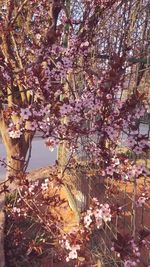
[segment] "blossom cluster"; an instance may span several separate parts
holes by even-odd
[[[87,235],[91,234],[95,227],[98,229],[103,227],[104,225],[105,224],[111,221],[111,211],[110,207],[107,203],[103,204],[100,204],[98,200],[95,198],[93,198],[92,201],[90,208],[85,212],[83,214],[81,218],[80,225],[72,229],[68,234],[64,235],[64,236],[60,243],[63,248],[65,248],[66,252],[66,260],[67,262],[71,260],[79,260],[80,262],[80,256],[85,257],[84,253],[83,252],[85,249],[86,243],[86,239],[85,241]]]
[[[144,186],[141,190],[140,196],[139,194],[138,198],[136,202],[136,205],[139,207],[141,207],[147,203],[148,204],[150,199],[149,194],[149,188],[145,186],[145,188]]]
[[[83,222],[86,228],[90,228],[92,223],[94,221],[97,228],[99,228],[103,226],[103,222],[105,222],[106,223],[111,221],[111,210],[109,205],[107,204],[99,204],[98,200],[94,198],[92,201],[93,201],[93,206],[89,207],[91,208],[86,211],[86,214],[83,219]]]
[[[118,235],[118,240],[114,241],[112,244],[111,250],[112,252],[116,252],[118,257],[121,259],[124,265],[122,266],[127,267],[140,266],[139,264],[141,263],[140,259],[141,253],[141,248],[147,246],[147,241],[141,237],[142,238],[137,238],[136,240],[132,238],[131,240],[128,234],[124,240],[124,237],[120,235]]]
[[[118,1],[112,0],[84,0],[79,2],[77,13],[74,17],[72,12],[66,12],[62,5],[62,1],[53,1],[54,7],[45,0],[39,1],[31,0],[26,8],[26,4],[20,7],[18,1],[14,1],[15,9],[8,13],[7,5],[3,5],[0,26],[0,31],[5,41],[9,41],[8,57],[3,48],[0,57],[0,85],[2,89],[0,99],[3,103],[2,105],[4,121],[11,139],[16,139],[12,143],[24,139],[27,132],[32,138],[36,131],[42,132],[46,146],[51,150],[65,142],[65,146],[69,149],[69,153],[75,158],[85,158],[87,165],[97,167],[100,178],[118,181],[131,182],[147,176],[147,170],[145,166],[139,165],[129,159],[126,154],[118,151],[118,147],[122,146],[122,136],[125,136],[125,146],[135,157],[147,155],[149,147],[148,134],[140,133],[140,119],[148,111],[145,104],[146,96],[138,89],[127,95],[125,86],[127,71],[127,50],[126,43],[120,54],[115,48],[107,49],[107,32],[104,27],[101,31],[101,19],[104,11]],[[112,211],[109,204],[109,200],[104,204],[99,204],[98,199],[93,199],[92,204],[82,216],[81,222],[82,228],[78,227],[75,231],[63,237],[61,245],[65,250],[65,260],[78,260],[80,255],[84,255],[83,251],[86,245],[87,236],[96,228],[100,229],[112,219]],[[36,212],[44,204],[54,207],[62,202],[57,195],[43,199],[52,185],[47,177],[41,184],[28,182],[22,189],[20,193],[22,197],[18,199],[12,210],[14,215],[17,219],[33,212],[36,217]],[[132,256],[121,254],[114,246],[114,250],[120,253],[126,267],[134,266],[138,263],[140,254],[137,241],[129,240],[124,244],[123,251],[126,244]],[[57,233],[62,222],[50,213],[50,223],[45,214],[44,227],[52,227]],[[148,193],[143,190],[136,200],[135,207],[142,207],[149,199]],[[104,48],[101,57],[106,48],[106,64],[102,59],[97,57]],[[19,207],[26,199],[29,205],[24,209]],[[42,200],[36,205],[35,200],[38,192]],[[51,20],[55,21],[56,25],[50,25]],[[58,19],[57,14],[61,10],[60,18]],[[49,18],[56,13],[56,18]],[[20,13],[15,17],[17,9]],[[42,215],[39,222],[43,222]],[[97,37],[97,26],[99,34]],[[106,39],[102,42],[104,35]],[[73,164],[68,167],[73,168]],[[12,16],[9,22],[7,20]]]

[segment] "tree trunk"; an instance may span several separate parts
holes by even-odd
[[[7,124],[6,125],[5,121],[3,117],[1,117],[0,122],[0,129],[2,137],[3,142],[5,146],[7,158],[6,162],[7,164],[7,176],[15,176],[24,170],[25,167],[26,169],[26,157],[27,153],[32,141],[34,134],[33,132],[26,132],[22,134],[19,138],[12,138],[9,136]]]

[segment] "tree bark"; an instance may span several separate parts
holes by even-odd
[[[19,138],[14,138],[14,139],[9,136],[8,128],[4,118],[3,115],[2,115],[0,119],[0,129],[3,142],[6,149],[6,153],[7,157],[6,161],[7,165],[7,176],[15,176],[21,172],[26,168],[26,158],[29,147],[31,144],[34,134],[33,132],[26,132],[22,134]]]

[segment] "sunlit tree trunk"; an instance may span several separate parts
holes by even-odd
[[[11,71],[11,78],[4,87],[5,91],[0,88],[4,95],[4,99],[0,98],[0,130],[2,138],[4,144],[6,149],[7,157],[8,173],[15,174],[20,172],[18,171],[23,171],[25,167],[25,159],[32,140],[35,132],[23,132],[19,138],[14,138],[14,139],[9,136],[8,129],[7,115],[4,117],[5,111],[7,114],[7,109],[13,109],[14,106],[18,107],[18,109],[22,108],[27,107],[35,101],[34,96],[30,94],[30,91],[27,86],[23,84],[18,74],[19,72],[26,68],[26,63],[22,59],[20,55],[20,51],[23,47],[21,43],[18,45],[15,33],[13,29],[14,24],[8,36],[4,31],[1,35],[0,46],[3,58],[3,62],[8,63],[9,68]],[[61,10],[63,1],[59,1],[51,0],[49,7],[49,26],[45,32],[45,34],[43,37],[48,44],[52,45],[55,41],[56,26],[59,13]],[[14,16],[10,23],[16,24],[20,29],[26,20],[24,31],[26,36],[30,30],[31,23],[31,16],[27,1],[24,1],[22,6],[21,3],[19,7],[12,11]],[[20,115],[12,115],[11,119],[14,125],[19,128]],[[20,11],[24,8],[26,9],[26,17],[21,17]],[[42,61],[37,58],[33,58],[33,62],[35,60],[42,64]],[[7,2],[6,6],[8,9],[11,8]]]
[[[20,138],[14,138],[14,139],[9,136],[8,128],[3,115],[3,112],[1,112],[0,123],[0,129],[3,143],[4,143],[6,151],[7,159],[6,158],[7,168],[7,174],[10,175],[14,175],[19,174],[19,172],[24,170],[25,167],[26,169],[26,158],[29,147],[31,144],[34,134],[35,133],[26,132],[22,134]]]
[[[74,213],[77,221],[78,223],[80,219],[80,212],[77,206],[75,199],[75,197],[70,187],[71,183],[71,181],[66,179],[67,167],[68,161],[69,161],[70,153],[69,149],[68,149],[66,141],[63,141],[58,147],[58,161],[61,174],[63,181],[63,188],[70,207]],[[63,46],[67,48],[68,44],[68,43],[69,23],[66,23],[64,30]],[[61,97],[63,101],[63,97],[68,97],[69,87],[68,83],[66,82],[64,85],[64,92],[65,92],[63,96],[61,96]],[[66,10],[68,17],[70,13],[71,0],[70,2],[70,0],[66,0]],[[66,78],[70,84],[72,81],[72,76],[70,72]],[[62,124],[67,124],[68,119],[66,115],[62,120]]]

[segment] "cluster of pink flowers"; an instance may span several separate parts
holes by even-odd
[[[61,241],[61,245],[68,251],[68,256],[66,257],[66,261],[69,262],[71,260],[77,259],[78,257],[78,252],[80,249],[80,245],[78,244],[72,244],[72,246],[67,238],[67,236],[65,236],[62,242]]]
[[[49,187],[49,179],[48,178],[43,181],[45,182],[42,182],[41,187],[42,191],[47,191]]]
[[[83,214],[81,218],[80,225],[79,225],[75,227],[67,234],[65,234],[60,242],[62,248],[66,250],[66,261],[74,260],[74,259],[78,260],[78,257],[82,255],[86,245],[86,236],[87,236],[93,232],[95,225],[98,229],[101,227],[103,227],[104,223],[107,223],[111,221],[111,213],[110,206],[107,204],[100,204],[96,198],[93,198],[92,201],[90,208],[85,212]]]
[[[136,203],[138,207],[142,207],[143,205],[147,203],[148,204],[150,199],[149,194],[149,188],[148,187],[144,187],[141,189],[141,193],[138,198]]]
[[[11,138],[16,139],[21,137],[22,133],[22,131],[17,129],[16,130],[14,126],[13,130],[9,130],[9,134]]]
[[[13,212],[17,214],[19,217],[20,215],[21,209],[16,207],[13,207]]]
[[[44,107],[45,108],[37,107],[32,106],[19,109],[14,108],[9,118],[9,124],[8,131],[11,138],[19,138],[22,134],[23,132],[28,131],[34,132],[37,130],[44,130],[44,132],[46,132],[49,126],[49,122],[48,117],[50,113],[50,106],[49,104]],[[15,117],[13,116],[17,116],[18,118],[18,120],[15,125],[13,118]]]
[[[138,206],[140,207],[144,206],[142,205],[145,204],[147,199],[149,198],[145,197],[145,196],[144,192],[141,197],[138,198],[137,203]]]
[[[124,267],[127,267],[140,266],[139,264],[141,263],[140,259],[141,253],[141,248],[145,247],[147,246],[147,242],[146,240],[142,238],[142,235],[138,237],[137,235],[137,240],[131,239],[130,238],[128,234],[124,239],[124,237],[120,235],[116,241],[112,243],[112,246],[111,251],[116,252],[118,257],[122,260],[123,264]],[[147,266],[146,264],[145,266]]]
[[[133,267],[137,266],[137,262],[134,260],[125,260],[124,263],[124,267]]]
[[[0,74],[2,86],[2,97],[7,95],[7,89],[13,85],[14,89],[18,80],[32,100],[17,105],[15,100],[11,108],[6,107],[4,113],[5,121],[8,125],[9,136],[14,139],[18,139],[26,132],[33,134],[38,130],[42,131],[46,146],[52,150],[65,140],[65,145],[68,146],[73,156],[80,155],[80,151],[85,153],[86,162],[94,164],[102,178],[107,178],[124,181],[131,181],[147,175],[147,169],[143,166],[135,164],[124,154],[117,151],[122,133],[127,135],[125,146],[137,156],[141,154],[146,154],[149,148],[148,135],[140,133],[138,128],[140,119],[145,113],[147,109],[143,103],[145,95],[137,90],[128,97],[121,98],[125,90],[126,62],[126,55],[120,55],[110,50],[111,58],[108,69],[106,64],[101,63],[98,58],[96,68],[91,64],[94,51],[102,46],[99,37],[92,35],[97,15],[112,4],[116,0],[87,0],[79,1],[81,8],[81,14],[75,15],[74,19],[63,10],[60,15],[59,24],[53,38],[48,39],[50,5],[47,0],[37,1],[31,0],[27,9],[31,10],[29,25],[31,34],[27,35],[23,25],[19,26],[14,24],[11,29],[14,35],[18,54],[23,65],[17,74],[9,69],[8,59],[0,58]],[[97,199],[93,199],[92,204],[82,216],[81,221],[81,230],[79,225],[74,233],[70,233],[63,238],[62,246],[66,251],[66,261],[76,260],[85,246],[86,236],[95,228],[100,228],[112,220],[112,212],[109,203],[100,204]],[[133,258],[127,255],[123,258],[125,267],[137,266],[140,254],[138,244],[133,240],[127,243],[130,248]],[[29,183],[21,192],[24,197],[34,198],[35,192],[39,185],[35,183]],[[136,207],[142,207],[149,199],[147,192],[142,192],[136,201]],[[40,185],[39,190],[44,195],[50,187],[50,179],[45,179]],[[16,205],[13,209],[14,214],[19,217],[26,212]],[[7,6],[2,7],[2,20],[6,19]],[[68,45],[64,42],[66,24],[69,28],[67,33]],[[81,31],[76,29],[82,20]],[[20,37],[23,47],[20,49]],[[17,35],[17,30],[23,33]],[[103,34],[99,28],[101,34],[103,39]],[[118,255],[122,255],[118,250]]]
[[[130,243],[133,256],[130,258],[124,260],[124,267],[131,267],[138,266],[138,265],[140,262],[139,258],[140,256],[140,251],[138,246],[134,240],[132,240],[128,243]]]
[[[98,200],[94,198],[93,201],[93,206],[89,207],[91,208],[86,211],[86,214],[83,219],[83,222],[86,228],[88,228],[92,226],[90,225],[94,222],[97,228],[101,228],[99,227],[103,226],[103,222],[105,222],[106,223],[111,221],[111,213],[110,206],[107,204],[99,204]]]
[[[25,109],[21,108],[20,113],[21,119],[26,120],[30,119],[29,118],[32,114],[29,108],[23,108]]]
[[[54,149],[58,144],[58,142],[53,138],[48,137],[50,138],[46,139],[45,143],[47,147],[48,147],[50,151],[53,151]]]
[[[145,152],[149,149],[150,146],[148,142],[148,137],[147,137],[144,135],[139,134],[137,130],[135,133],[134,131],[134,135],[131,134],[128,138],[127,143],[130,149],[134,151],[137,155]]]

